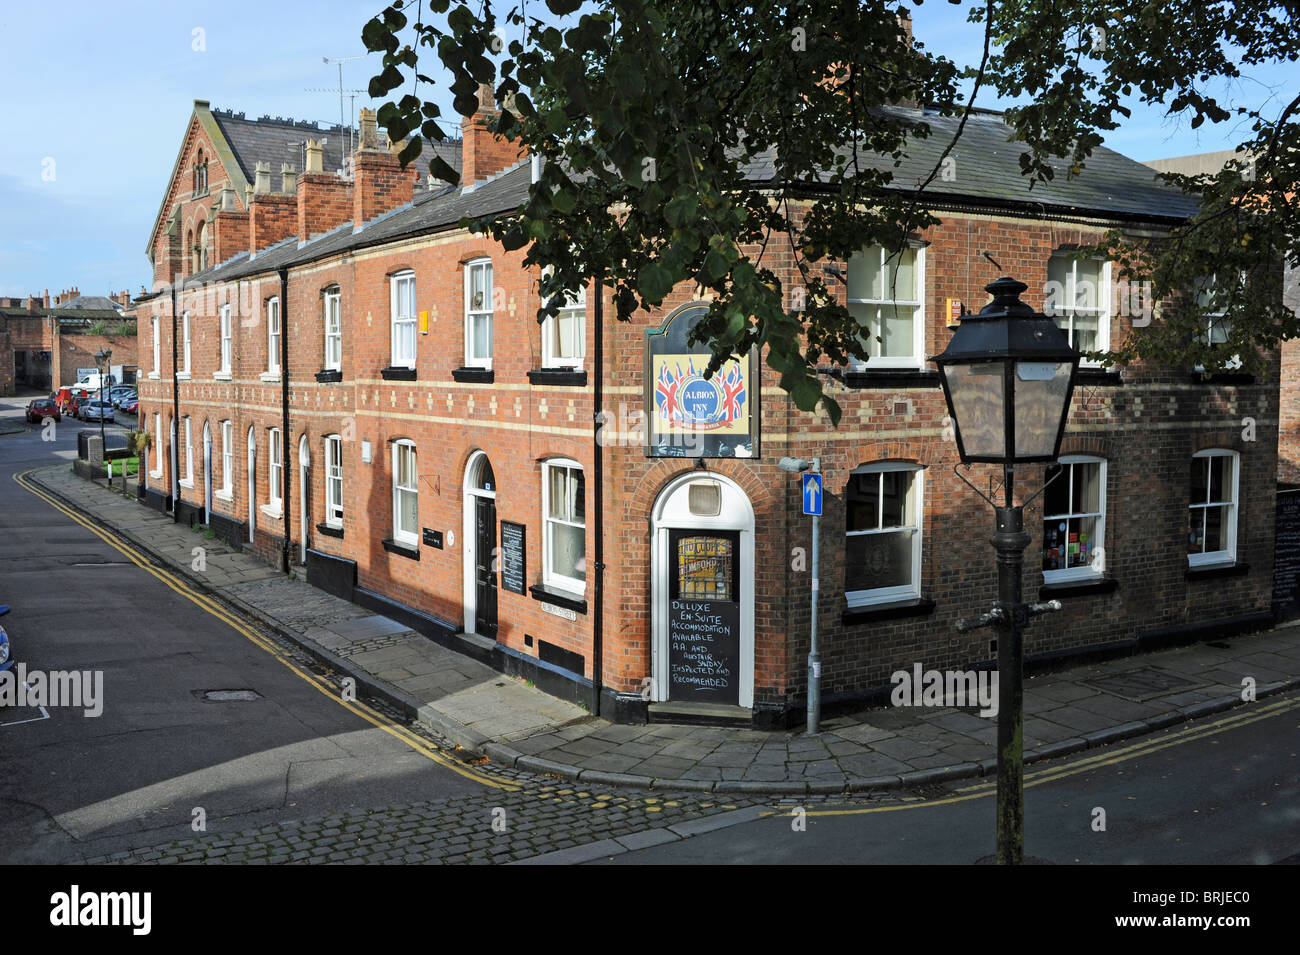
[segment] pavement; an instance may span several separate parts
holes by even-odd
[[[552,775],[586,784],[686,792],[794,795],[889,791],[996,773],[996,720],[956,708],[918,707],[873,709],[823,720],[821,734],[707,726],[615,724],[433,642],[395,621],[328,594],[151,509],[97,481],[83,481],[63,464],[30,472],[27,478],[210,594],[275,631],[327,665],[356,679],[359,692],[369,692],[429,729],[507,769]],[[1249,704],[1247,685],[1257,700],[1300,687],[1300,628],[1284,627],[1076,667],[1026,679],[1024,742],[1026,763],[1063,756]]]

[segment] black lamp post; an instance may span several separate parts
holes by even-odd
[[[943,353],[931,359],[937,364],[962,463],[1001,463],[1004,469],[1004,504],[986,498],[996,511],[996,529],[990,540],[997,554],[998,598],[992,611],[975,620],[957,622],[962,632],[995,623],[1001,631],[998,647],[998,738],[997,863],[1023,863],[1023,631],[1030,615],[1061,609],[1058,601],[1028,606],[1022,600],[1023,551],[1031,539],[1024,529],[1023,506],[1012,505],[1015,464],[1057,460],[1080,356],[1052,320],[1019,300],[1027,285],[1005,276],[985,287],[994,299],[978,313],[964,318]]]
[[[112,353],[111,349],[102,348],[95,354],[94,359],[100,374],[100,395],[98,412],[101,428],[101,449],[106,453],[105,442],[104,415],[104,385]]]

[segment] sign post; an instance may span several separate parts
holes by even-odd
[[[823,507],[823,482],[820,457],[813,457],[810,471],[802,475],[802,491],[803,513],[812,517],[811,597],[810,644],[808,666],[807,734],[812,735],[819,733],[820,709],[820,657],[818,645],[819,548],[820,523]]]

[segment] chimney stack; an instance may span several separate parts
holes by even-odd
[[[353,211],[352,218],[354,229],[359,229],[367,222],[377,216],[411,202],[413,198],[418,162],[403,171],[397,156],[401,143],[380,149],[374,110],[361,109],[359,145],[354,157]]]
[[[526,149],[518,143],[511,143],[489,130],[488,125],[497,119],[499,112],[496,108],[492,88],[486,84],[480,84],[478,92],[479,107],[473,116],[462,118],[462,159],[461,180],[462,186],[468,187],[499,173],[512,166],[527,155]]]
[[[308,241],[312,237],[331,230],[350,220],[354,211],[352,184],[333,173],[324,173],[322,142],[308,138],[306,145],[306,170],[298,180],[297,195],[297,230],[300,243]]]

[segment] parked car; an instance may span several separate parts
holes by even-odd
[[[122,402],[120,409],[123,413],[134,416],[138,415],[139,400],[135,396]]]
[[[13,658],[10,645],[4,628],[0,625],[0,672],[10,669],[13,664]],[[0,605],[0,616],[7,614],[10,609],[8,605]]]
[[[109,402],[96,399],[88,399],[80,405],[81,418],[85,421],[100,421],[111,422],[115,421],[113,406]]]
[[[52,417],[56,422],[61,421],[61,413],[55,401],[49,398],[34,399],[26,406],[26,419],[28,423],[39,423],[43,418]]]
[[[74,418],[80,418],[80,411],[82,406],[88,399],[79,391],[74,388],[66,404],[65,413]]]
[[[120,408],[125,401],[136,398],[138,393],[132,388],[125,388],[125,389],[118,387],[108,400],[116,407]]]

